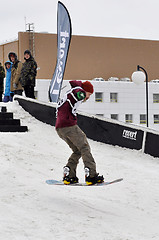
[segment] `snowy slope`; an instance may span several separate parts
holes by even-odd
[[[67,146],[57,135],[53,127],[40,122],[32,117],[19,106],[17,102],[7,104],[8,111],[14,111],[14,118],[20,118],[22,125],[26,125],[30,128],[28,133],[0,133],[1,144],[0,151],[0,161],[1,165],[0,184],[0,239],[7,240],[52,240],[57,239],[63,240],[67,239],[72,240],[80,239],[85,240],[93,240],[97,239],[104,240],[159,240],[159,234],[158,221],[159,217],[159,159],[143,154],[139,152],[103,144],[89,140],[99,173],[104,175],[106,180],[111,180],[122,177],[125,178],[123,182],[104,187],[82,187],[60,186],[50,186],[45,183],[45,179],[61,179],[63,168],[71,152]],[[81,159],[78,169],[78,177],[84,182],[84,174],[83,165]]]

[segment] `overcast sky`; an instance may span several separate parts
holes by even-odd
[[[61,0],[69,11],[72,23],[72,33],[75,35],[82,35],[99,36],[110,37],[131,38],[144,39],[159,40],[159,0]],[[1,0],[0,26],[0,43],[12,40],[18,37],[18,31],[25,31],[25,17],[26,19],[26,23],[34,23],[36,33],[37,32],[43,32],[56,33],[57,29],[57,0],[47,0],[43,1],[39,0]]]

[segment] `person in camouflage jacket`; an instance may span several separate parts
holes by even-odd
[[[2,102],[2,96],[4,89],[4,82],[5,74],[5,70],[1,63],[0,64],[0,102]]]
[[[37,64],[33,57],[32,56],[30,51],[28,50],[27,49],[24,53],[24,57],[25,61],[23,64],[23,66],[21,72],[20,80],[25,92],[26,97],[32,98],[35,99],[34,93],[35,81],[36,76],[37,72]]]

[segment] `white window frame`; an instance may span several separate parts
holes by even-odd
[[[128,123],[133,123],[133,115],[131,114],[125,114],[125,122]]]
[[[95,102],[103,102],[103,92],[95,92]],[[98,95],[99,95],[99,96],[98,97]],[[101,96],[100,97],[100,95],[101,95]]]
[[[117,103],[118,101],[118,93],[114,92],[111,92],[110,95],[110,102],[113,103]]]
[[[155,114],[153,115],[154,117],[154,124],[159,124],[159,114]]]
[[[96,114],[96,116],[103,117],[104,117],[104,114]]]
[[[140,114],[140,124],[146,124],[147,123],[146,114]]]
[[[153,103],[159,103],[159,94],[157,93],[153,93]]]
[[[119,115],[117,114],[111,114],[111,119],[116,120],[118,120]],[[113,117],[114,116],[116,117]]]

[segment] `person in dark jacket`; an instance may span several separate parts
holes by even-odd
[[[26,97],[32,98],[35,99],[34,93],[35,81],[36,76],[37,72],[37,64],[33,57],[32,56],[30,51],[28,50],[27,49],[24,53],[24,57],[25,61],[22,68],[21,73],[20,80],[25,92]]]
[[[15,93],[13,94],[22,95],[23,90],[22,86],[20,82],[20,75],[22,67],[22,62],[18,60],[16,53],[12,52],[11,51],[8,55],[9,60],[13,63],[11,71],[11,83],[10,90]]]
[[[96,169],[96,164],[94,159],[91,153],[90,147],[85,134],[79,127],[77,124],[77,118],[76,113],[77,109],[82,102],[88,100],[93,92],[93,85],[88,81],[83,82],[79,81],[70,81],[71,86],[71,90],[67,92],[62,100],[58,102],[57,111],[56,130],[60,138],[62,138],[69,146],[73,152],[69,159],[67,164],[64,168],[64,176],[63,178],[64,184],[70,184],[77,183],[78,179],[76,175],[76,169],[80,158],[82,157],[84,163],[85,171],[85,178],[87,185],[91,185],[96,183],[100,183],[104,181],[104,177],[97,174]]]
[[[4,82],[5,74],[5,70],[1,63],[0,64],[0,102],[2,102],[2,96],[4,89]]]
[[[11,73],[12,65],[13,63],[9,61],[6,61],[5,64],[6,71],[6,75],[5,90],[4,95],[3,102],[6,102],[13,101],[13,97],[14,93],[13,92],[12,93],[10,89],[11,83]]]

